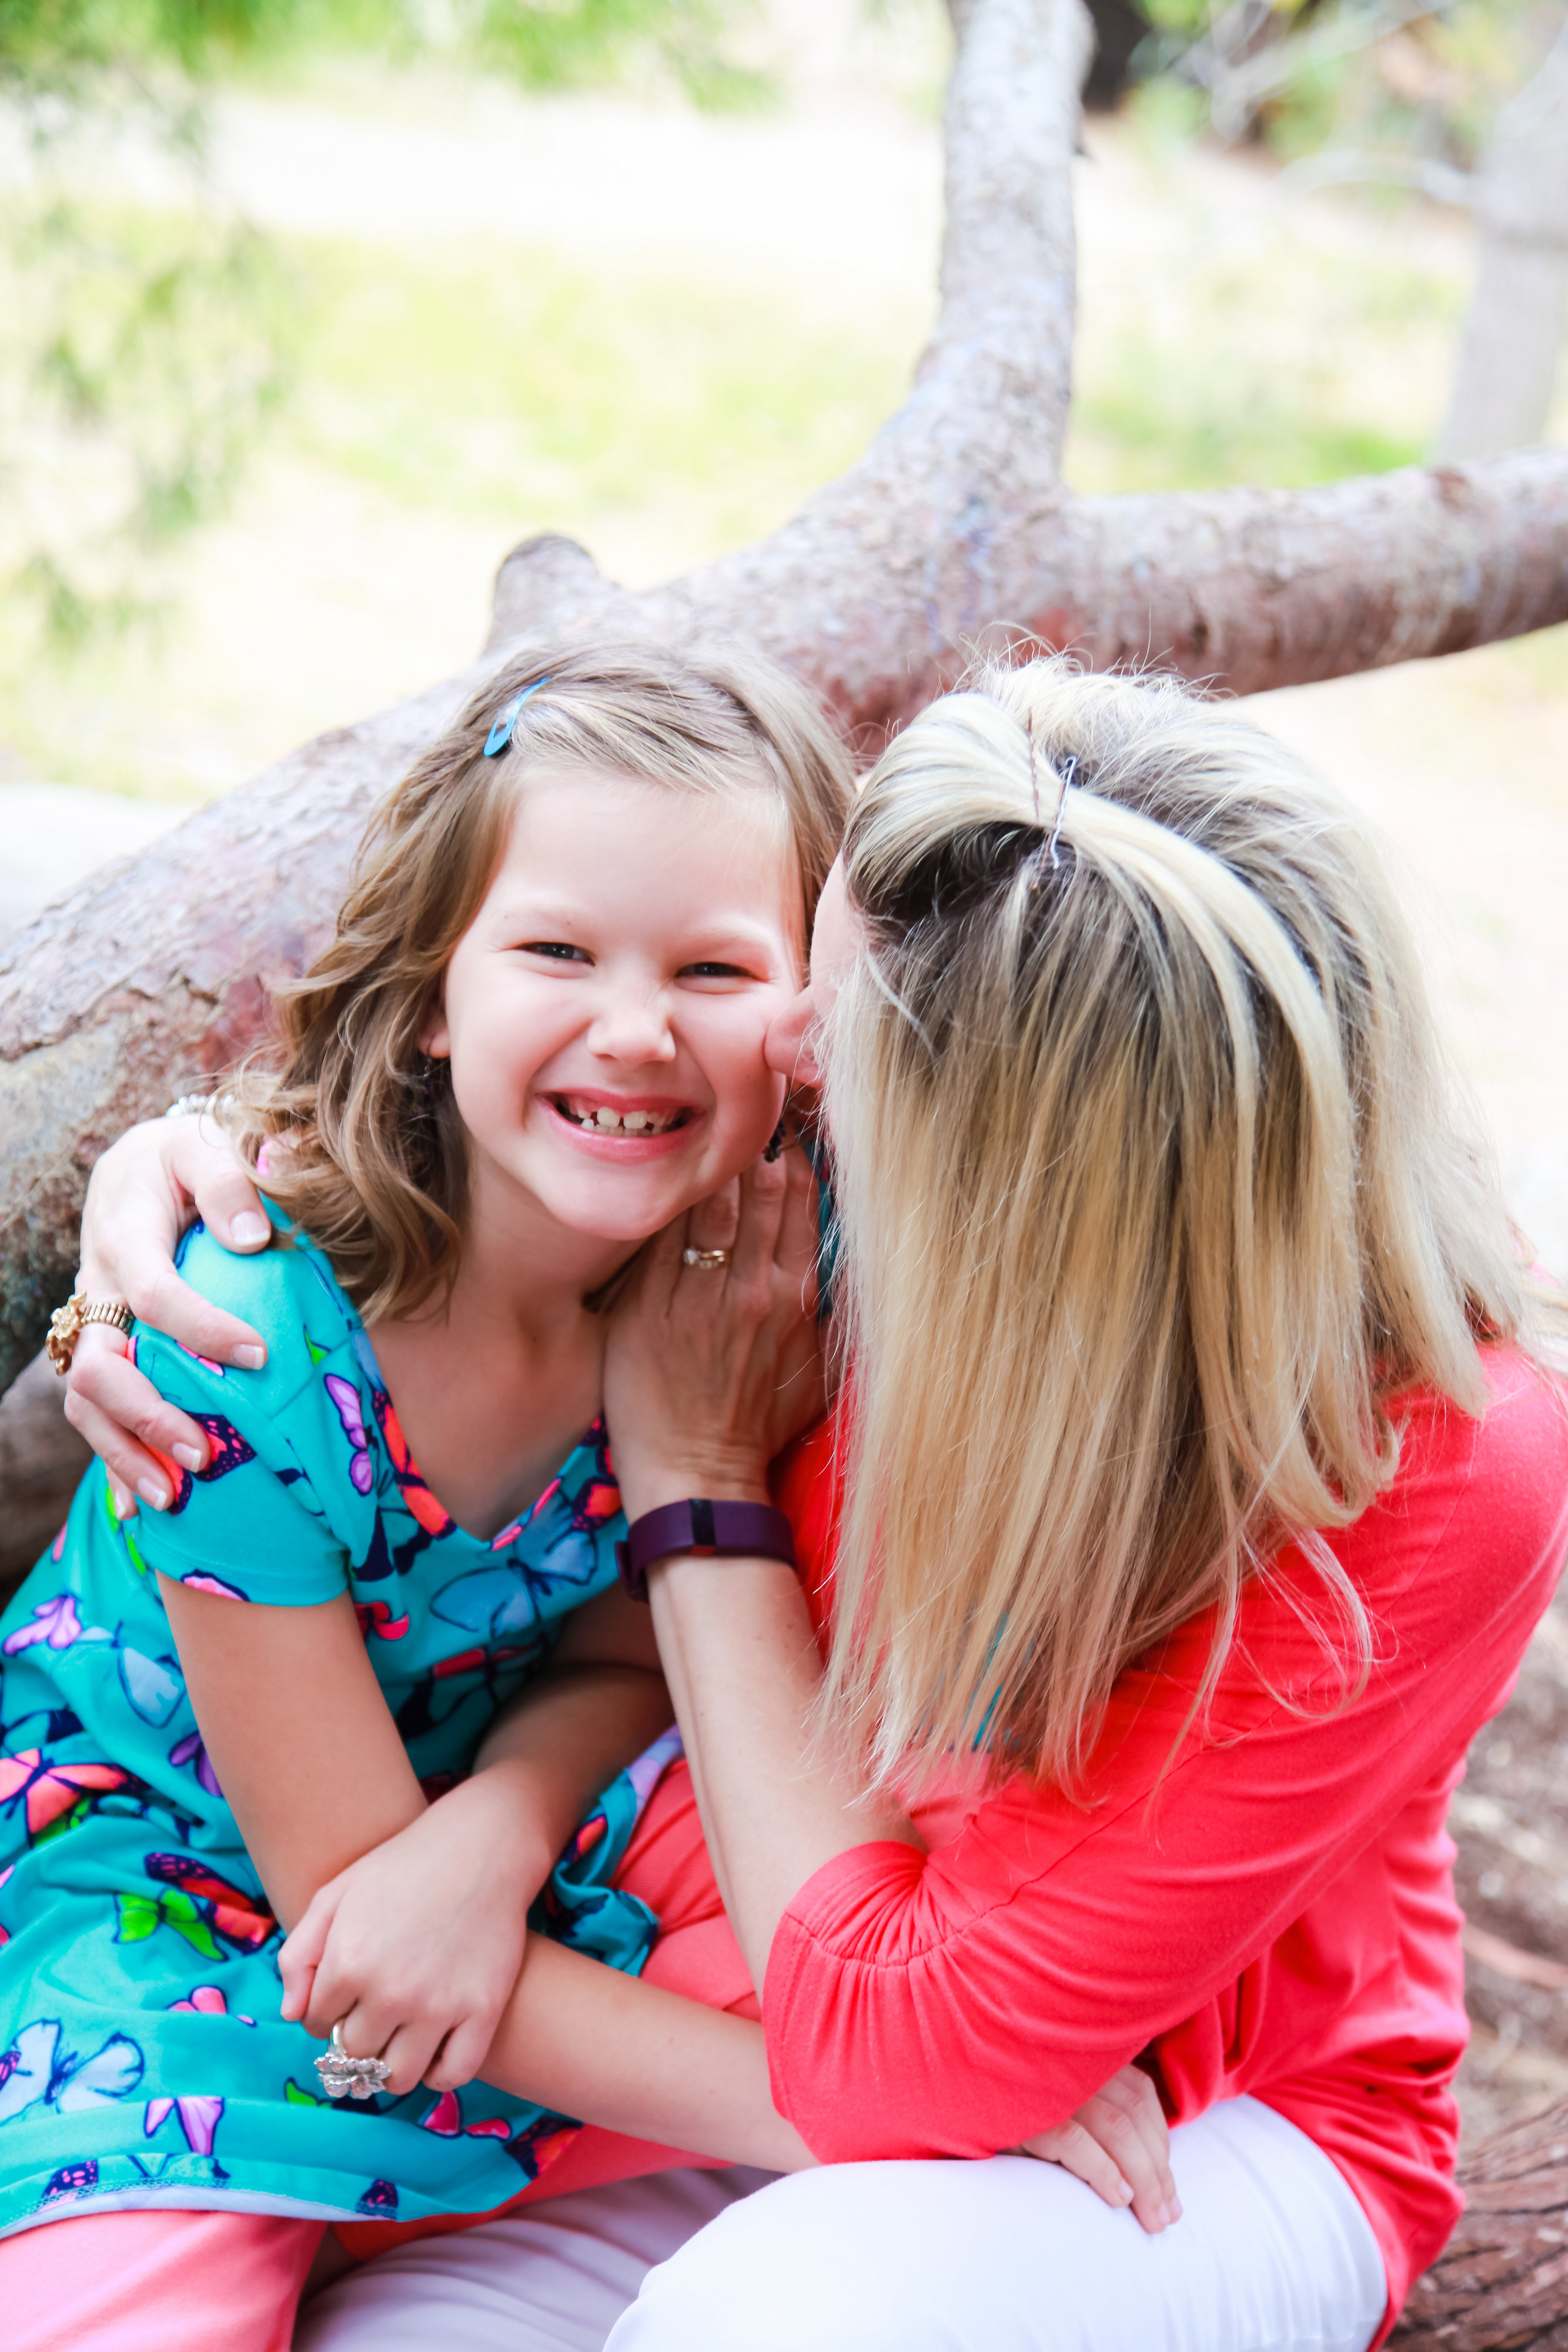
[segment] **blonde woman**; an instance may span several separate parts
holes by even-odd
[[[690,1764],[665,1779],[632,1847],[708,1855],[735,1938],[711,1922],[708,1997],[760,1987],[775,2101],[823,2164],[739,2200],[645,2278],[608,2352],[1177,2352],[1366,2351],[1451,2226],[1463,1979],[1443,1817],[1469,1739],[1504,1698],[1568,1543],[1568,1421],[1502,1212],[1453,1119],[1414,957],[1375,859],[1347,816],[1245,722],[1179,693],[1036,663],[939,702],[895,742],[867,782],[818,915],[810,988],[769,1033],[776,1067],[822,1083],[840,1230],[835,1327],[848,1371],[839,1405],[773,1482],[794,1518],[803,1573],[767,1558],[708,1558],[637,1523],[699,1497],[759,1505],[799,1389],[815,1253],[806,1182],[792,1155],[681,1221],[655,1245],[606,1366],[618,1469]],[[995,2155],[1136,2061],[1172,2121],[1178,2226],[1145,2235],[1061,2172]],[[392,2281],[377,2264],[320,2298],[311,2344],[369,2345]],[[425,2279],[423,2342],[487,2343],[456,2253]]]

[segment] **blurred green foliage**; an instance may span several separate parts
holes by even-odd
[[[435,56],[506,73],[529,88],[554,88],[601,83],[660,68],[699,103],[728,105],[766,101],[773,93],[768,79],[736,65],[725,53],[725,37],[741,9],[740,0],[451,0],[440,7],[431,0],[0,0],[0,90],[68,90],[103,101],[105,76],[152,94],[152,77],[176,75],[193,86],[220,72],[280,66],[324,52],[371,51],[394,57]]]
[[[76,651],[157,612],[157,558],[223,507],[261,429],[288,390],[299,327],[293,279],[277,249],[229,205],[209,166],[209,109],[215,79],[286,68],[327,51],[445,58],[539,88],[662,78],[706,106],[762,102],[771,87],[726,57],[723,36],[743,0],[465,0],[438,10],[432,0],[0,0],[0,150],[12,161],[0,223],[0,310],[10,329],[0,342],[0,596],[45,652]],[[152,169],[160,197],[157,212],[106,203],[94,171],[105,150]]]
[[[1131,58],[1130,77],[1155,97],[1166,128],[1184,119],[1196,129],[1207,115],[1224,140],[1262,140],[1289,161],[1331,147],[1386,163],[1392,181],[1418,180],[1422,163],[1466,170],[1473,164],[1498,105],[1531,71],[1541,52],[1548,11],[1540,0],[1439,0],[1427,8],[1416,0],[1132,0],[1151,29]],[[1190,97],[1185,116],[1176,91]]]

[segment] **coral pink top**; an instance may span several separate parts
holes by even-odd
[[[1352,1528],[1328,1539],[1372,1616],[1377,1658],[1364,1689],[1345,1705],[1308,1620],[1323,1621],[1322,1587],[1300,1556],[1287,1552],[1248,1588],[1204,1736],[1170,1758],[1207,1663],[1211,1621],[1198,1619],[1121,1675],[1079,1804],[1020,1774],[988,1796],[941,1792],[915,1810],[930,1852],[879,1841],[838,1856],[812,1876],[786,1912],[771,1950],[763,2000],[776,2103],[824,2159],[986,2155],[1063,2119],[1126,2061],[1145,2053],[1177,2122],[1227,2097],[1251,2094],[1299,2126],[1336,2162],[1367,2213],[1385,2260],[1393,2318],[1411,2282],[1439,2251],[1462,2205],[1453,2179],[1458,2116],[1449,2085],[1466,2039],[1460,1933],[1445,1818],[1469,1742],[1510,1695],[1528,1637],[1552,1593],[1568,1540],[1568,1420],[1552,1383],[1516,1353],[1486,1352],[1492,1403],[1479,1424],[1440,1400],[1411,1399],[1397,1477]],[[836,1505],[827,1427],[803,1441],[784,1478],[820,1627],[830,1579]]]

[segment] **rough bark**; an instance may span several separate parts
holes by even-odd
[[[0,1606],[51,1539],[61,1523],[90,1454],[63,1415],[63,1386],[46,1359],[39,1355],[0,1400],[0,1488],[6,1504],[0,1520]]]
[[[1561,2101],[1483,2141],[1459,2166],[1468,2207],[1442,2255],[1416,2284],[1391,2343],[1410,2352],[1568,2352],[1568,2101]]]
[[[1478,245],[1475,289],[1465,328],[1450,404],[1438,444],[1439,456],[1448,460],[1480,458],[1540,441],[1545,433],[1568,311],[1568,13],[1558,10],[1559,36],[1539,73],[1501,110],[1482,170],[1477,201]]]

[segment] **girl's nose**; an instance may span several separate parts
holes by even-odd
[[[606,1060],[634,1066],[673,1061],[676,1050],[663,992],[618,991],[602,1004],[586,1036],[589,1051]]]

